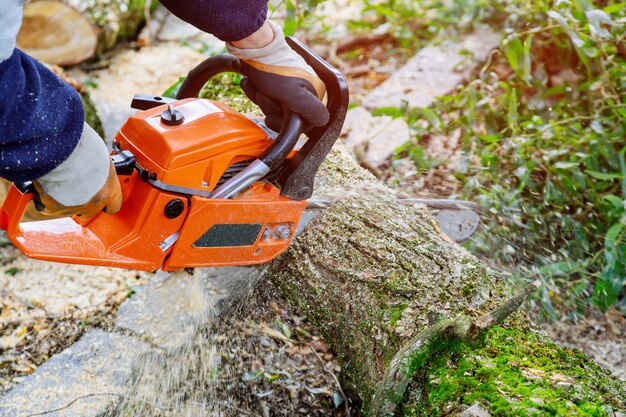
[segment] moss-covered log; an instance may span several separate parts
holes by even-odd
[[[150,10],[158,4],[158,0],[119,0],[115,1],[105,0],[62,0],[66,3],[72,6],[93,22],[99,29],[99,38],[97,54],[111,48],[121,41],[128,40],[136,35],[150,13]]]
[[[150,14],[150,11],[158,4],[158,0],[118,0],[114,1],[106,0],[62,0],[66,3],[74,7],[85,16],[91,20],[99,29],[99,40],[97,54],[111,48],[121,41],[127,40],[137,35],[138,31]]]
[[[612,415],[613,410],[624,410],[625,384],[613,378],[584,355],[561,348],[534,330],[521,313],[513,314],[506,322],[487,331],[498,322],[491,313],[504,317],[508,298],[503,280],[462,248],[445,237],[426,211],[399,201],[393,192],[355,164],[351,157],[335,150],[327,160],[318,178],[318,196],[327,198],[340,197],[332,207],[316,218],[286,253],[270,266],[267,276],[287,299],[311,320],[334,349],[342,363],[343,385],[368,416],[454,415],[471,406],[478,407],[493,415]]]

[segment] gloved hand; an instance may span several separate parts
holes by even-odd
[[[122,202],[122,196],[121,187],[105,144],[99,136],[90,126],[85,123],[81,137],[75,149],[66,160],[50,172],[38,179],[33,181],[40,202],[45,207],[41,213],[52,216],[70,216],[75,215],[85,218],[90,218],[102,211],[111,214],[116,213],[120,209]]]
[[[228,52],[242,60],[242,68],[245,75],[241,82],[241,87],[248,97],[259,106],[266,116],[266,125],[275,131],[279,131],[282,124],[283,113],[278,102],[284,103],[289,110],[301,116],[305,123],[318,127],[324,126],[329,121],[329,113],[322,101],[325,94],[325,85],[303,58],[290,48],[286,41],[281,28],[273,22],[267,21],[274,33],[273,40],[267,45],[261,48],[253,49],[243,49],[236,47],[231,43],[227,43]]]

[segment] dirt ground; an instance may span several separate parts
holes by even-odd
[[[611,308],[606,315],[598,312],[590,312],[576,323],[563,320],[553,323],[542,323],[541,328],[545,333],[565,347],[578,349],[584,352],[600,365],[610,370],[612,374],[626,382],[626,318],[617,310]]]
[[[146,284],[149,275],[130,271],[59,264],[37,261],[25,257],[14,247],[5,242],[0,251],[0,394],[17,384],[51,356],[72,344],[89,328],[109,328],[119,305],[132,293],[131,286]]]

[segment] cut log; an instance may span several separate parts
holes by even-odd
[[[532,286],[511,300],[503,279],[462,248],[445,237],[425,210],[419,210],[398,200],[395,194],[358,166],[346,152],[334,151],[329,156],[318,178],[318,198],[341,196],[335,204],[315,219],[285,254],[271,265],[266,275],[283,295],[318,328],[341,360],[344,387],[367,416],[457,415],[470,407],[479,408],[491,415],[520,415],[543,414],[573,415],[596,412],[600,415],[624,408],[625,384],[612,377],[584,355],[561,348],[533,329],[523,314],[513,312],[536,287]]]
[[[60,2],[45,0],[28,3],[24,6],[24,15],[21,29],[17,38],[17,45],[28,54],[41,61],[57,65],[74,65],[82,62],[92,57],[95,53],[98,41],[98,34],[96,29],[87,18],[71,7]]]
[[[142,25],[149,16],[153,2],[149,0],[118,1],[100,0],[65,0],[61,1],[47,0],[28,2],[24,9],[24,19],[17,41],[17,46],[41,61],[64,66],[80,63],[115,46],[119,42],[134,37]]]

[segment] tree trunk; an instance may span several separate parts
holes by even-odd
[[[612,410],[623,410],[626,391],[623,382],[616,380],[581,353],[563,349],[533,329],[523,314],[517,312],[504,321],[536,287],[532,285],[517,297],[507,301],[507,292],[502,278],[440,232],[436,223],[426,211],[399,201],[394,193],[361,168],[344,151],[332,151],[318,177],[317,197],[330,198],[341,196],[332,207],[313,220],[306,232],[299,236],[288,251],[271,265],[266,275],[284,296],[318,328],[341,360],[343,384],[353,399],[359,403],[364,415],[379,416],[456,415],[471,406],[476,415],[481,410],[494,415],[530,415],[534,413],[568,415],[595,413],[605,415]]]

